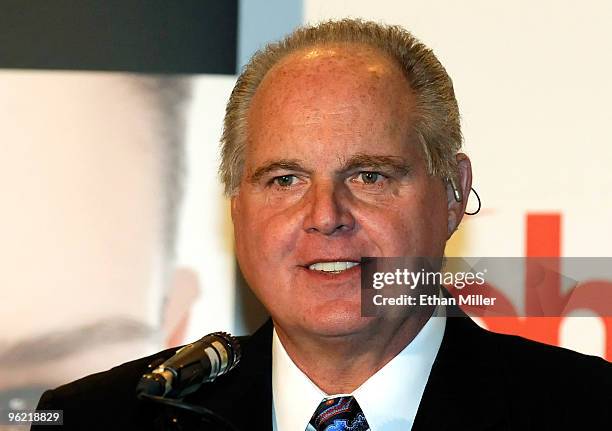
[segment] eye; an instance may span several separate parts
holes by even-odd
[[[294,175],[282,175],[284,176],[279,176],[272,179],[272,182],[277,185],[281,187],[289,187],[295,184],[297,177]]]
[[[359,178],[363,184],[375,184],[385,179],[385,176],[378,172],[364,171],[365,172],[360,172],[357,176],[357,178]]]

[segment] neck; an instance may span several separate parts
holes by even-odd
[[[382,321],[375,325],[370,326],[368,330],[346,335],[332,336],[323,336],[308,333],[287,331],[275,322],[275,328],[281,343],[296,366],[309,377],[311,381],[327,394],[336,394],[351,393],[360,386],[398,354],[415,338],[431,316],[434,309],[430,308],[409,316],[400,321]]]

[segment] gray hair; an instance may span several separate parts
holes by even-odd
[[[317,25],[299,28],[282,40],[268,45],[253,56],[238,78],[227,105],[221,142],[221,162],[219,172],[227,196],[231,196],[237,192],[243,174],[246,140],[248,110],[253,96],[268,71],[283,58],[293,52],[314,46],[339,43],[360,44],[372,47],[391,57],[401,68],[416,96],[416,119],[413,132],[416,139],[423,148],[429,174],[449,178],[455,175],[456,165],[455,156],[461,147],[462,139],[458,106],[450,77],[433,52],[410,33],[401,27],[354,19],[346,19],[339,21],[328,21]]]

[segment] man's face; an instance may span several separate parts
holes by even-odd
[[[310,265],[322,262],[359,262],[362,256],[442,256],[448,234],[448,207],[446,187],[440,178],[428,176],[423,152],[412,139],[414,100],[409,84],[393,62],[375,51],[361,47],[326,46],[292,54],[269,72],[254,96],[248,118],[248,138],[244,174],[238,194],[233,198],[232,207],[238,259],[248,283],[270,312],[276,323],[286,331],[302,331],[328,336],[354,333],[376,327],[375,319],[360,317],[360,267],[356,266],[338,273],[325,272]]]

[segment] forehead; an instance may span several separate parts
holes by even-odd
[[[394,138],[407,135],[414,109],[414,96],[409,84],[398,65],[388,56],[374,48],[355,44],[315,46],[292,53],[282,60],[268,72],[253,98],[248,115],[248,131],[247,156],[272,151],[283,151],[290,139],[293,147],[297,141],[307,139],[313,144],[329,140],[353,142],[357,139],[380,139],[384,137]]]
[[[320,78],[330,74],[340,73],[346,77],[347,81],[358,79],[370,78],[374,81],[383,78],[390,78],[396,75],[402,75],[399,67],[391,57],[376,48],[360,44],[325,44],[300,49],[289,54],[272,67],[266,77],[271,79],[264,80],[263,86],[284,76],[291,76],[292,74],[302,80],[310,80],[314,83],[320,82]]]
[[[310,102],[319,105],[325,102],[334,102],[338,104],[358,97],[362,99],[374,99],[388,96],[389,91],[402,90],[401,96],[394,99],[407,101],[412,92],[398,65],[390,57],[376,49],[365,45],[347,44],[315,46],[299,50],[288,55],[271,68],[261,83],[252,101],[251,112],[266,108],[283,106],[289,108],[295,104],[306,105]],[[269,100],[271,95],[273,100]]]

